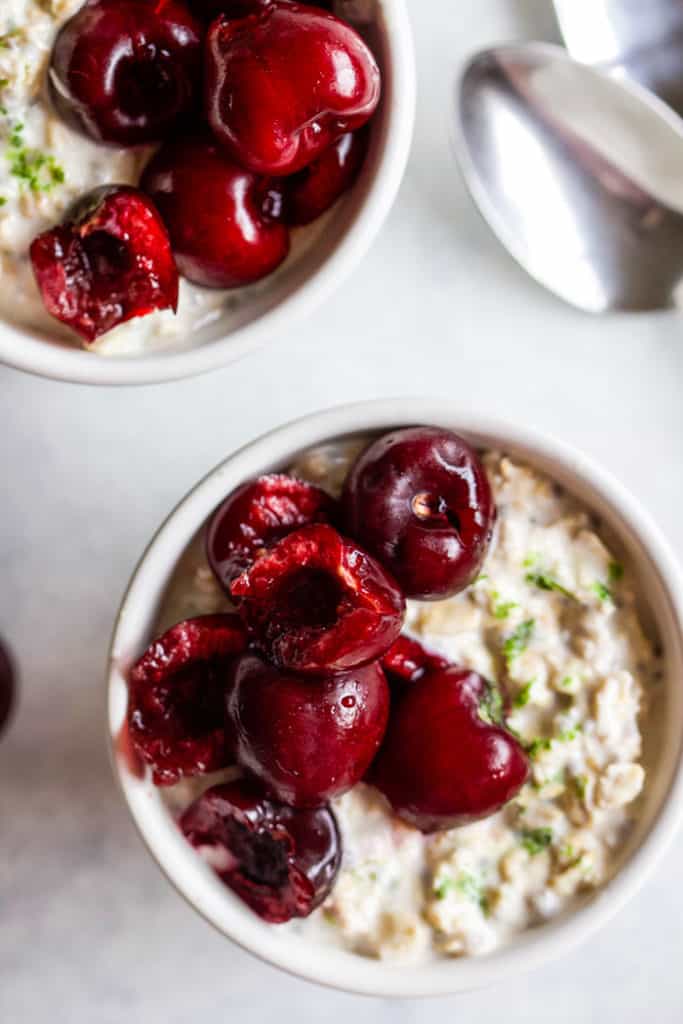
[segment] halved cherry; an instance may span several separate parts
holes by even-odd
[[[224,695],[231,659],[246,648],[246,634],[241,621],[236,615],[209,615],[179,622],[151,644],[129,673],[129,695],[128,718],[130,740],[141,758],[152,767],[154,784],[162,786],[175,784],[180,778],[205,773],[225,767],[230,756],[224,725]]]
[[[405,690],[393,705],[384,743],[369,772],[368,780],[384,794],[399,817],[426,833],[464,825],[494,813],[515,796],[528,777],[529,764],[521,745],[502,723],[491,686],[482,676],[466,669],[453,666],[441,671],[430,672]]]
[[[166,228],[151,200],[140,191],[126,186],[102,186],[83,196],[67,213],[63,223],[37,237],[31,245],[30,255],[34,273],[46,309],[56,319],[70,327],[87,342],[91,342],[121,323],[163,309],[177,310],[179,279]]]
[[[333,885],[341,862],[341,840],[335,817],[330,809],[298,810],[270,801],[257,782],[245,779],[209,789],[185,811],[180,820],[180,827],[186,837],[218,875],[254,912],[270,923],[283,923],[295,917],[306,917],[325,900]]]
[[[240,610],[261,648],[277,666],[301,672],[321,673],[345,671],[368,663],[383,655],[400,634],[405,611],[405,601],[399,588],[383,568],[353,542],[341,536],[329,524],[310,525],[290,534],[263,555],[231,585],[231,595],[240,601]]]
[[[263,783],[270,794],[288,804],[299,807],[318,806],[352,788],[364,775],[378,749],[385,731],[389,710],[389,689],[381,667],[375,663],[344,673],[317,677],[283,672],[252,653],[245,653],[234,662],[232,680],[226,692],[226,709],[238,763]]]
[[[401,681],[411,683],[416,682],[424,676],[427,672],[443,670],[450,665],[448,659],[436,653],[427,650],[419,641],[402,633],[392,646],[381,659],[382,667],[389,676]]]
[[[292,531],[316,522],[329,522],[335,518],[336,502],[319,488],[284,474],[270,474],[244,484],[231,493],[213,515],[207,531],[206,548],[209,564],[220,583],[228,590],[231,582],[251,566],[255,559]]]

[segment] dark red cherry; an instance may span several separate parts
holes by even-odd
[[[495,517],[495,507],[485,471],[475,451],[464,439],[449,431],[429,426],[394,431],[378,439],[361,455],[348,474],[343,501],[346,531],[377,558],[397,578],[407,597],[428,600],[448,598],[468,586],[478,574],[488,549]]]
[[[277,221],[268,181],[239,167],[211,141],[203,138],[189,138],[164,145],[153,158],[143,174],[141,186],[154,200],[168,228],[177,264],[182,275],[195,283],[206,287],[231,288],[247,285],[267,276],[281,264],[289,252],[289,233],[287,227]]]
[[[309,224],[320,216],[334,204],[344,192],[351,188],[358,176],[367,152],[367,132],[362,131],[343,135],[308,166],[283,182],[283,217],[292,226]]]
[[[295,917],[306,917],[321,904],[331,891],[341,860],[341,840],[335,817],[330,809],[298,810],[270,801],[256,782],[244,779],[235,782],[210,788],[185,811],[180,820],[180,827],[186,837],[218,875],[255,913],[270,923],[283,923]]]
[[[385,731],[389,710],[389,691],[384,673],[377,663],[342,674],[314,677],[282,672],[253,653],[246,653],[233,664],[232,682],[227,691],[227,718],[234,736],[236,759],[243,768],[261,781],[272,796],[290,805],[300,807],[318,806],[347,791],[363,777],[378,749]]]
[[[209,123],[218,142],[243,166],[262,175],[287,175],[296,172],[314,160],[341,135],[365,125],[376,109],[380,94],[380,73],[373,55],[356,31],[330,13],[302,4],[274,0],[258,13],[239,20],[220,18],[208,29],[206,65],[206,106]]]
[[[301,480],[282,474],[270,474],[248,482],[233,491],[213,515],[207,531],[206,548],[209,564],[220,583],[229,591],[230,582],[251,566],[254,560],[290,532],[315,522],[329,522],[335,518],[336,502],[322,490]]]
[[[321,524],[306,527],[290,534],[255,561],[252,567],[231,584],[231,595],[240,602],[240,611],[261,648],[275,665],[295,671],[316,673],[341,672],[366,664],[382,656],[400,634],[406,606],[401,591],[384,569],[354,543],[342,537],[329,525]]]
[[[71,127],[102,143],[125,146],[156,142],[166,136],[181,116],[189,112],[201,94],[202,28],[182,0],[89,0],[60,30],[53,48],[49,77],[51,98],[58,112]]]
[[[190,0],[190,6],[194,14],[205,22],[210,22],[222,14],[231,19],[246,17],[251,14],[259,13],[272,4],[273,0]],[[335,0],[317,0],[309,5],[331,11]]]
[[[103,186],[82,197],[68,212],[62,224],[38,236],[31,245],[30,255],[34,273],[45,307],[50,314],[90,342],[123,322],[160,310],[177,308],[179,280],[166,228],[149,198],[137,190],[126,186]]]
[[[368,780],[383,793],[399,817],[426,833],[464,825],[495,813],[517,793],[528,778],[529,765],[522,747],[501,722],[496,706],[495,693],[485,679],[470,670],[452,666],[444,670],[431,672],[406,689],[393,706],[384,743],[370,770]]]
[[[13,661],[7,648],[0,640],[0,735],[9,721],[15,701],[16,681],[16,675]]]
[[[402,634],[381,659],[382,666],[389,677],[393,680],[412,683],[416,682],[428,672],[442,670],[448,667],[450,663],[445,657],[427,650],[420,642],[409,636]]]
[[[128,718],[130,743],[145,763],[151,765],[155,785],[173,785],[183,777],[205,773],[225,767],[230,756],[224,726],[225,689],[232,658],[246,648],[245,632],[239,617],[232,615],[208,615],[180,622],[154,641],[130,671]]]

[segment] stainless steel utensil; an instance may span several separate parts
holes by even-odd
[[[455,145],[465,180],[484,217],[510,252],[533,277],[570,303],[591,312],[666,308],[676,305],[683,276],[683,123],[666,105],[636,84],[620,82],[599,70],[573,61],[561,47],[535,43],[502,46],[480,53],[469,62],[457,87],[455,106]]]
[[[619,77],[628,77],[651,89],[674,108],[679,114],[683,114],[683,2],[679,0],[565,0],[554,0],[555,9],[568,50],[577,60],[598,65]]]

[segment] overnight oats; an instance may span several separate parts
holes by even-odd
[[[375,439],[323,445],[300,456],[287,472],[248,482],[229,496],[182,557],[161,606],[157,639],[129,672],[128,738],[188,840],[233,891],[264,919],[297,935],[373,958],[410,962],[490,953],[524,931],[574,909],[616,872],[646,784],[641,735],[662,669],[659,652],[640,624],[638,583],[629,565],[614,553],[592,513],[547,476],[499,451],[476,453],[457,435],[437,428],[408,428]]]
[[[101,354],[139,353],[174,345],[241,303],[243,294],[306,250],[326,228],[326,213],[355,182],[366,156],[369,124],[380,99],[380,73],[370,48],[347,21],[321,6],[270,0],[3,0],[0,16],[0,318],[81,344]]]

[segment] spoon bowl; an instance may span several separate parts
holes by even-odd
[[[683,278],[683,122],[668,106],[635,83],[624,83],[597,69],[574,61],[562,48],[546,44],[509,44],[481,52],[469,62],[459,82],[455,102],[455,148],[466,183],[487,222],[516,259],[539,282],[573,305],[594,313],[616,310],[650,310],[678,306]]]
[[[683,4],[678,0],[648,0],[644,3],[635,3],[631,0],[595,0],[590,4],[578,3],[574,0],[554,0],[556,15],[568,50],[575,59],[600,66],[619,78],[627,77],[650,89],[679,113],[683,115]]]

